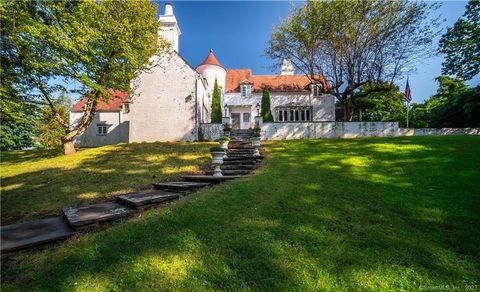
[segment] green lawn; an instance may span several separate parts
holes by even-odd
[[[148,187],[154,175],[156,180],[170,180],[182,174],[200,171],[208,162],[210,157],[207,144],[203,143],[137,143],[128,145],[123,144],[98,148],[83,149],[73,155],[65,156],[57,151],[4,151],[1,155],[1,214],[2,224],[25,221],[60,214],[62,207],[72,206],[78,204],[88,204],[109,199],[114,195]]]
[[[81,235],[48,250],[18,255],[2,267],[2,290],[93,290],[98,291],[129,290],[201,290],[210,289],[233,290],[418,290],[423,285],[454,285],[464,288],[466,284],[480,284],[480,193],[478,185],[480,174],[480,137],[451,136],[447,137],[424,137],[272,142],[267,144],[268,158],[254,176],[207,188],[165,208],[148,211],[105,230]]]

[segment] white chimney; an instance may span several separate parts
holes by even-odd
[[[165,6],[165,11],[164,15],[173,15],[173,7],[170,3],[166,3]]]
[[[288,59],[283,59],[281,67],[281,70],[280,75],[294,75],[294,68],[292,62]]]
[[[161,23],[160,29],[158,33],[168,41],[171,43],[172,49],[178,52],[179,48],[179,36],[182,35],[175,16],[173,13],[173,8],[172,4],[168,3],[165,6],[165,14],[159,16],[159,20]]]

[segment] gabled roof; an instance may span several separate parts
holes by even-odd
[[[107,100],[101,97],[97,105],[97,111],[122,111],[122,104],[125,102],[129,102],[130,98],[129,93],[122,91],[118,90],[108,89],[109,93],[111,94],[111,98]],[[87,97],[83,97],[83,98],[72,106],[71,111],[82,112],[87,101]]]
[[[223,68],[222,66],[214,55],[212,50],[211,49],[208,55],[204,61],[199,65],[198,64],[197,68],[203,65],[215,65]]]
[[[244,84],[246,80],[253,83],[252,92],[262,92],[263,88],[268,87],[270,92],[310,92],[309,86],[312,82],[307,76],[303,75],[252,75],[252,71],[249,69],[228,69],[226,74],[225,91],[228,92],[240,92],[240,84]],[[324,86],[328,92],[329,87],[324,78],[320,78],[323,82]]]

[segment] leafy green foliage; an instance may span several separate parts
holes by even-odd
[[[345,121],[351,121],[353,116],[355,93],[360,87],[370,82],[386,82],[391,83],[413,66],[415,66],[418,59],[427,55],[436,29],[437,20],[427,17],[437,4],[428,5],[419,1],[363,0],[365,1],[308,1],[299,8],[293,7],[288,18],[275,28],[269,41],[265,54],[280,63],[284,58],[290,59],[295,68],[306,74],[312,81],[321,82],[324,88],[331,88],[331,92],[343,104]],[[323,77],[327,80],[330,86],[327,85]]]
[[[222,148],[218,146],[214,146],[209,148],[210,152],[223,152],[226,151]]]
[[[33,122],[35,118],[35,114],[37,110],[36,106],[29,104],[25,104],[18,95],[6,95],[3,91],[3,83],[2,86],[2,93],[0,96],[0,114],[1,118],[0,133],[0,150],[20,149],[33,146],[33,138],[34,134],[33,127]]]
[[[51,149],[57,148],[62,145],[61,141],[61,137],[65,134],[65,130],[61,124],[53,117],[54,114],[50,106],[44,106],[35,121],[35,134],[36,141],[42,148]],[[69,122],[69,110],[71,106],[70,100],[66,95],[62,95],[59,100],[55,102],[55,107],[57,111],[61,116],[63,120]]]
[[[480,86],[472,88],[468,88],[462,80],[446,76],[440,76],[435,79],[439,82],[439,87],[436,94],[432,96],[423,104],[415,104],[410,112],[412,126],[417,127],[480,127]]]
[[[158,37],[159,24],[156,18],[156,6],[146,0],[132,1],[70,1],[66,0],[52,1],[18,1],[8,0],[1,2],[2,40],[2,60],[7,59],[11,60],[5,70],[11,84],[21,96],[42,100],[49,105],[57,122],[65,128],[65,135],[61,138],[66,152],[74,152],[72,141],[74,137],[87,129],[93,119],[99,99],[110,99],[108,88],[129,91],[130,83],[135,74],[149,65],[149,60],[152,55],[162,52],[168,45],[165,40]],[[63,92],[87,97],[84,115],[78,124],[71,128],[55,107],[56,101]]]
[[[229,141],[232,139],[228,136],[220,136],[219,141]]]
[[[426,103],[426,110],[428,114],[429,126],[436,127],[475,127],[480,126],[480,87],[468,88],[462,80],[445,76],[441,76],[436,79],[439,83],[439,87],[436,94],[431,97]]]
[[[211,121],[213,123],[220,123],[222,122],[222,118],[221,101],[220,92],[217,80],[215,79],[214,87],[212,97]]]
[[[448,74],[455,75],[462,79],[467,80],[471,79],[480,72],[480,1],[476,0],[469,0],[467,5],[465,14],[454,24],[454,26],[448,29],[446,34],[441,37],[439,51],[445,55],[445,60],[443,63],[442,74]]]
[[[36,252],[20,253],[2,265],[2,291],[49,291],[53,290],[106,291],[196,291],[200,290],[243,291],[417,291],[420,285],[436,286],[440,283],[462,287],[469,283],[477,283],[480,276],[480,239],[478,203],[480,199],[478,184],[480,157],[480,138],[470,136],[444,136],[440,137],[416,137],[280,141],[265,143],[268,156],[254,175],[205,188],[174,203],[150,210],[101,230],[83,233],[57,245]],[[130,145],[125,149],[90,149],[77,153],[90,157],[87,174],[99,176],[97,187],[109,186],[94,194],[118,191],[120,187],[103,177],[110,176],[122,185],[135,183],[139,177],[148,184],[148,172],[131,175],[131,179],[105,170],[115,169],[114,159],[105,160],[111,165],[102,166],[107,155],[121,156],[121,172],[138,171],[150,166],[152,162],[135,164],[157,155],[157,149],[139,153],[140,148],[155,144]],[[66,160],[58,157],[37,161],[45,165]],[[157,160],[154,168],[162,170],[171,157],[165,161]],[[198,153],[207,164],[208,152]],[[49,182],[58,186],[60,181],[49,178]],[[78,163],[76,154],[68,159]],[[4,202],[2,211],[11,209]],[[198,161],[177,159],[181,163]],[[23,167],[34,162],[25,160]],[[104,152],[95,157],[93,151]],[[185,149],[177,149],[181,156]]]
[[[273,122],[273,116],[271,112],[270,99],[270,95],[269,91],[267,87],[264,87],[263,90],[262,94],[261,107],[261,115],[263,119],[264,122]]]
[[[404,104],[404,94],[400,92],[397,86],[385,83],[368,83],[360,88],[359,92],[355,94],[355,101],[354,106],[356,110],[354,116],[354,120],[360,120],[360,112],[361,110],[362,121],[372,121],[370,122],[378,121],[387,122],[398,121],[403,125],[406,118],[406,108]]]

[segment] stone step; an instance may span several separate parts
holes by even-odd
[[[191,182],[200,182],[217,183],[237,178],[238,178],[242,177],[237,175],[231,176],[227,176],[225,175],[221,177],[214,177],[210,175],[189,175],[185,176],[180,176],[185,180]]]
[[[254,165],[250,165],[252,164],[248,165],[221,165],[221,170],[252,170],[254,167]],[[213,167],[212,168],[213,170]]]
[[[242,157],[248,157],[253,155],[253,153],[229,153],[228,152],[227,157],[231,158]]]
[[[227,161],[255,161],[260,160],[264,158],[264,156],[260,155],[261,156],[256,156],[250,155],[252,156],[245,156],[231,157],[225,158],[222,160]]]
[[[162,203],[174,200],[179,199],[178,193],[165,192],[163,191],[152,189],[147,189],[149,190],[144,190],[119,196],[116,197],[117,202],[121,203],[134,208],[144,208],[148,207]]]
[[[239,160],[237,161],[231,160],[229,161],[224,161],[222,165],[223,166],[255,166],[256,162],[255,160]]]
[[[103,203],[80,207],[76,208],[72,207],[63,208],[63,213],[69,225],[74,229],[79,229],[84,228],[90,225],[114,220],[131,215],[136,211],[123,205],[113,202],[106,202],[108,203]]]
[[[250,170],[222,170],[222,175],[246,175],[250,173]],[[207,171],[206,174],[209,175],[213,175],[213,171]]]
[[[252,153],[253,151],[253,149],[243,148],[241,149],[229,149],[228,148],[227,153]]]
[[[53,217],[55,218],[42,219],[24,223],[14,224],[0,227],[1,239],[1,243],[0,250],[2,254],[31,247],[39,246],[45,244],[65,239],[75,234],[69,227],[67,223],[63,217]]]
[[[201,182],[193,182],[177,181],[174,181],[170,182],[166,182],[156,183],[152,184],[154,188],[158,190],[171,191],[177,192],[192,191],[209,185],[209,183]]]
[[[235,145],[233,146],[229,145],[228,148],[230,151],[231,149],[238,150],[236,149],[241,150],[245,149],[248,150],[252,150],[255,148],[250,145],[252,144],[248,144],[251,146],[235,146]]]

